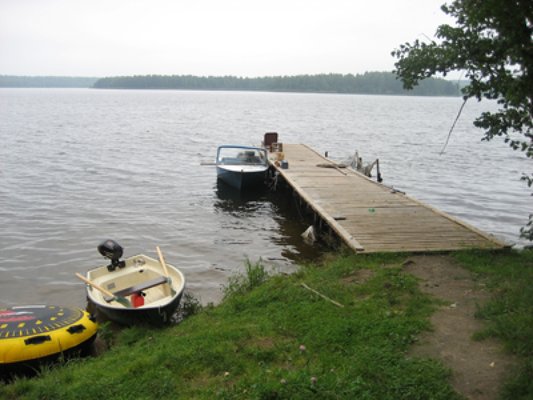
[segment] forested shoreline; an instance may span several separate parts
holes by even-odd
[[[96,81],[93,87],[100,89],[159,89],[194,90],[225,90],[248,91],[295,92],[395,95],[442,96],[460,96],[459,84],[442,79],[431,78],[424,81],[412,91],[403,89],[402,84],[392,72],[368,72],[360,75],[327,74],[261,77],[254,78],[230,76],[211,76],[205,77],[190,75],[145,75],[102,78]]]
[[[0,75],[0,87],[7,88],[85,88],[108,89],[145,89],[168,90],[217,90],[240,91],[293,92],[393,95],[440,96],[460,96],[459,82],[431,78],[423,81],[413,90],[405,90],[400,82],[392,72],[367,72],[359,75],[345,74],[328,74],[260,77],[250,78],[246,77],[226,76],[163,75],[147,75],[125,76],[98,78],[94,77],[25,76],[18,76]]]

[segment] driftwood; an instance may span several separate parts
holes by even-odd
[[[317,167],[326,168],[330,168],[335,169],[339,172],[344,175],[348,175],[343,171],[340,169],[345,168],[348,166],[342,164],[326,163],[316,164]]]
[[[314,289],[310,288],[309,286],[304,283],[301,283],[301,286],[310,291],[316,294],[324,299],[341,308],[344,308],[344,305],[335,301],[324,295]]]
[[[348,167],[344,164],[340,164],[326,163],[316,164],[317,167],[326,168],[344,168]]]

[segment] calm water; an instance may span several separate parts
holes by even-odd
[[[340,161],[349,157],[357,150],[368,161],[379,158],[385,183],[512,243],[519,243],[519,229],[526,221],[532,203],[526,185],[518,180],[522,172],[531,168],[530,162],[500,141],[480,142],[481,132],[472,127],[471,120],[483,110],[479,104],[468,103],[444,155],[439,154],[462,100],[458,99],[338,95],[165,91],[117,91],[78,89],[0,89],[0,306],[27,303],[54,303],[85,306],[84,290],[73,274],[106,263],[95,248],[103,240],[111,237],[124,246],[126,256],[142,252],[155,257],[155,245],[161,246],[168,262],[182,268],[188,280],[188,287],[203,303],[220,300],[220,288],[230,274],[242,268],[247,257],[254,262],[260,258],[278,271],[292,271],[296,263],[319,257],[321,251],[304,244],[299,235],[307,227],[291,210],[291,200],[275,194],[244,197],[217,185],[214,167],[199,164],[213,160],[218,143],[258,144],[266,131],[277,131],[283,143],[304,143]]]

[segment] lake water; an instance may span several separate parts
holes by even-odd
[[[180,267],[187,277],[189,290],[204,303],[221,299],[220,288],[231,274],[243,268],[245,259],[261,260],[278,271],[292,272],[296,264],[318,258],[323,250],[306,245],[299,235],[307,226],[293,210],[291,200],[270,192],[259,196],[242,196],[217,185],[215,168],[199,164],[214,160],[217,144],[259,144],[265,132],[276,131],[284,143],[305,143],[339,161],[350,158],[357,149],[366,162],[379,157],[384,183],[511,243],[521,244],[518,232],[532,210],[528,187],[518,178],[531,167],[531,161],[511,150],[500,140],[481,142],[482,133],[470,123],[488,104],[468,103],[443,155],[439,155],[462,99],[321,94],[167,91],[123,91],[80,89],[0,89],[0,305],[46,303],[85,306],[85,292],[73,274],[106,263],[95,247],[106,238],[116,239],[125,249],[126,257],[142,252],[155,258],[155,246],[160,245],[168,262]]]

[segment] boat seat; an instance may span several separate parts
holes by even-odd
[[[276,132],[267,132],[266,134],[265,132],[263,143],[264,147],[266,148],[270,151],[272,151],[272,144],[278,142],[278,133]]]
[[[122,297],[130,295],[134,293],[137,293],[142,291],[159,285],[168,282],[167,278],[163,276],[159,276],[159,277],[149,280],[140,283],[117,291],[113,293],[115,296]]]

